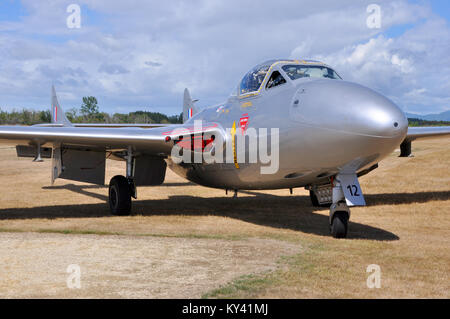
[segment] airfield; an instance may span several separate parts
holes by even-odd
[[[155,187],[138,187],[138,200],[133,201],[133,215],[124,217],[110,216],[106,202],[108,188],[61,180],[50,186],[50,160],[33,164],[30,159],[16,157],[14,148],[1,148],[0,156],[0,298],[7,298],[312,298],[450,298],[450,138],[413,142],[413,158],[398,158],[398,150],[381,162],[379,168],[360,179],[368,206],[351,209],[348,238],[338,240],[331,237],[327,229],[328,208],[312,208],[307,191],[295,188],[292,196],[288,190],[239,192],[237,199],[229,192],[197,186],[168,171],[165,184]],[[367,267],[372,263],[381,267],[381,288],[367,288]],[[73,264],[79,265],[81,270],[81,288],[68,289],[66,282],[68,277],[67,267]],[[114,175],[124,173],[124,162],[107,161],[107,182]]]

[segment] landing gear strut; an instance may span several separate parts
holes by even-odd
[[[330,207],[330,215],[329,219],[330,225],[330,231],[331,235],[335,238],[344,238],[347,236],[348,226],[348,221],[350,217],[350,210],[346,203],[342,188],[340,182],[336,179],[333,186],[332,193],[332,203]]]
[[[134,158],[132,153],[131,148],[129,148],[126,157],[127,164],[126,173],[127,177],[121,175],[117,175],[112,178],[109,185],[109,201],[110,211],[112,215],[121,215],[119,216],[129,215],[131,211],[131,197],[135,198],[137,197],[135,184],[133,179],[134,163]]]

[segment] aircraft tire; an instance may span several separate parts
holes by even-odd
[[[344,238],[347,236],[348,224],[348,213],[344,211],[338,211],[336,212],[335,212],[331,223],[330,228],[331,235],[335,238]]]
[[[115,175],[111,180],[109,186],[109,201],[110,211],[112,215],[118,215],[120,216],[129,215],[131,210],[131,197],[130,188],[126,177],[119,175]]]

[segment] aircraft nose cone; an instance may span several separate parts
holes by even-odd
[[[338,131],[367,136],[380,137],[397,137],[404,136],[407,131],[408,121],[401,109],[391,101],[382,95],[366,87],[350,82],[338,80],[319,80],[303,86],[299,88],[294,97],[294,101],[298,101],[298,107],[293,107],[292,118],[296,121],[319,125],[322,127]]]
[[[401,109],[391,101],[383,96],[372,91],[367,92],[363,92],[365,96],[358,104],[362,107],[362,110],[357,111],[356,120],[360,122],[357,132],[366,135],[384,137],[393,137],[406,134],[408,125],[408,121],[405,115]]]

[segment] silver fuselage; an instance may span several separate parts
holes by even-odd
[[[238,168],[232,163],[221,163],[175,164],[169,159],[169,167],[178,174],[194,182],[205,186],[230,189],[269,189],[290,188],[325,183],[333,176],[340,172],[359,172],[377,163],[392,152],[403,140],[407,133],[408,121],[401,109],[388,99],[375,91],[360,85],[342,80],[328,79],[301,78],[270,89],[261,89],[257,95],[245,96],[232,95],[222,106],[204,109],[185,124],[198,120],[217,123],[224,129],[229,128],[246,113],[248,117],[248,127],[256,128],[279,128],[279,170],[273,174],[260,174],[261,163],[240,163]]]

